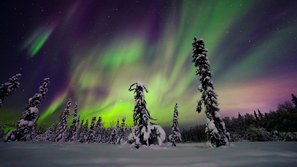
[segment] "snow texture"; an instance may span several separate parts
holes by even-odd
[[[81,166],[94,167],[102,166],[111,167],[135,167],[139,166],[144,167],[253,167],[294,167],[297,163],[297,142],[244,142],[232,143],[230,147],[222,147],[215,149],[208,148],[205,143],[197,143],[181,144],[177,147],[166,146],[158,147],[143,147],[138,150],[130,147],[130,145],[115,145],[91,143],[90,144],[56,143],[44,143],[16,142],[12,143],[0,143],[0,149],[2,153],[0,157],[0,167],[20,166],[25,167],[71,167],[83,167]]]

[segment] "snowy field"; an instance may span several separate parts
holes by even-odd
[[[244,142],[232,143],[231,147],[214,149],[207,148],[204,143],[180,144],[175,148],[168,146],[145,148],[137,150],[127,145],[88,144],[69,144],[47,143],[29,143],[16,142],[12,143],[0,143],[0,167],[52,167],[56,166],[87,167],[95,166],[98,167],[111,166],[124,167],[128,166],[133,167],[214,167],[222,166],[227,167],[239,166],[244,167],[260,167],[264,166],[271,167],[297,167],[297,142]]]

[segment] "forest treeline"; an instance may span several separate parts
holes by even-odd
[[[227,129],[231,135],[231,141],[241,141],[245,140],[254,141],[297,141],[297,98],[293,93],[291,96],[291,101],[287,101],[281,104],[279,104],[276,110],[265,113],[261,112],[259,109],[255,110],[251,115],[250,113],[242,114],[238,113],[237,117],[227,117],[223,118]],[[181,131],[182,137],[184,142],[198,142],[207,141],[206,135],[204,131],[205,129],[205,125],[199,125],[186,130],[185,129]]]
[[[227,117],[223,118],[227,128],[231,135],[231,141],[241,141],[245,140],[254,141],[297,141],[297,98],[293,93],[291,96],[291,101],[287,101],[283,103],[279,104],[276,110],[265,113],[257,109],[251,115],[250,113],[242,114],[238,113],[237,117]],[[205,125],[199,125],[191,128],[181,130],[182,140],[184,142],[202,142],[207,141],[207,137],[205,131]],[[4,137],[4,125],[0,125],[0,137]],[[111,133],[112,129],[105,129],[106,135],[107,137]],[[38,129],[38,133],[40,134],[44,132],[44,129]],[[130,128],[126,127],[127,132],[132,130]]]

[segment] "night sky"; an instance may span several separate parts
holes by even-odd
[[[265,113],[276,108],[279,103],[290,99],[290,93],[297,93],[297,1],[291,0],[274,1],[270,0],[253,1],[239,0],[171,1],[153,0],[147,1],[135,0],[131,1],[93,0],[28,0],[24,1],[0,0],[0,57],[0,79],[1,83],[7,81],[9,77],[17,73],[22,73],[21,86],[12,96],[5,99],[4,105],[0,110],[0,122],[10,123],[19,119],[28,99],[36,93],[40,84],[45,77],[50,77],[51,81],[48,94],[40,106],[41,116],[38,123],[47,126],[56,120],[66,105],[66,101],[70,98],[74,101],[78,101],[80,115],[84,119],[90,119],[94,116],[102,116],[106,126],[113,124],[123,116],[127,116],[127,122],[131,124],[134,105],[133,93],[128,91],[129,85],[136,81],[141,81],[146,84],[149,91],[146,98],[151,115],[162,125],[166,126],[171,124],[173,109],[176,102],[179,104],[180,124],[193,126],[204,122],[204,113],[199,114],[195,112],[197,101],[200,94],[197,89],[198,85],[198,79],[195,75],[195,69],[191,61],[192,41],[194,36],[204,39],[208,50],[215,89],[218,93],[221,111],[223,116],[235,116],[239,112],[244,113],[251,112],[258,108]]]

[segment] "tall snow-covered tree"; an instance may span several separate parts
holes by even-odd
[[[166,135],[164,131],[160,126],[152,124],[150,121],[155,119],[151,117],[149,112],[146,106],[145,96],[144,95],[144,91],[148,93],[148,91],[144,84],[140,82],[135,82],[137,83],[133,83],[129,88],[129,91],[133,91],[135,94],[134,98],[135,100],[135,104],[133,116],[134,123],[134,127],[131,134],[129,136],[129,143],[133,143],[134,144],[136,148],[138,148],[142,145],[144,145],[148,146],[152,144],[157,144],[161,145],[162,143],[165,139]]]
[[[95,137],[95,129],[96,117],[95,115],[92,119],[91,124],[89,129],[88,134],[87,142],[90,143],[94,143],[96,138]]]
[[[42,84],[39,88],[39,92],[35,94],[34,95],[33,97],[29,98],[29,102],[27,106],[25,107],[25,111],[23,112],[22,117],[18,123],[16,129],[7,134],[6,139],[6,141],[16,141],[14,140],[21,141],[25,141],[32,140],[34,136],[36,123],[38,118],[39,118],[39,112],[37,106],[39,105],[46,94],[48,90],[49,78],[45,78]]]
[[[71,102],[70,99],[67,103],[67,105],[65,109],[62,113],[60,119],[60,120],[57,126],[56,133],[55,141],[58,142],[65,142],[67,138],[68,134],[67,133],[67,125],[68,119],[70,112]]]
[[[1,107],[5,97],[10,95],[14,92],[15,92],[18,87],[19,89],[20,83],[20,81],[19,83],[21,76],[21,74],[17,74],[15,75],[10,78],[9,77],[9,81],[4,83],[0,85],[0,107]]]
[[[207,50],[205,49],[205,45],[203,40],[194,38],[194,40],[192,44],[193,48],[192,61],[197,69],[196,73],[199,77],[200,83],[198,89],[202,94],[201,98],[198,102],[196,112],[200,113],[202,109],[202,103],[205,107],[205,111],[207,119],[207,123],[206,132],[210,142],[213,147],[217,147],[225,145],[228,145],[229,141],[229,136],[230,136],[225,127],[225,125],[220,115],[219,110],[217,98],[217,94],[215,93],[213,84],[211,80],[212,75],[211,74],[209,61],[207,57]]]
[[[176,146],[176,142],[180,142],[181,140],[181,135],[178,123],[178,105],[177,102],[174,108],[173,119],[171,129],[171,134],[169,136],[169,141],[173,144],[171,145]]]
[[[68,137],[68,141],[73,142],[75,142],[77,140],[78,136],[78,131],[79,121],[78,110],[77,101],[75,104],[73,116],[72,124],[70,128]]]

